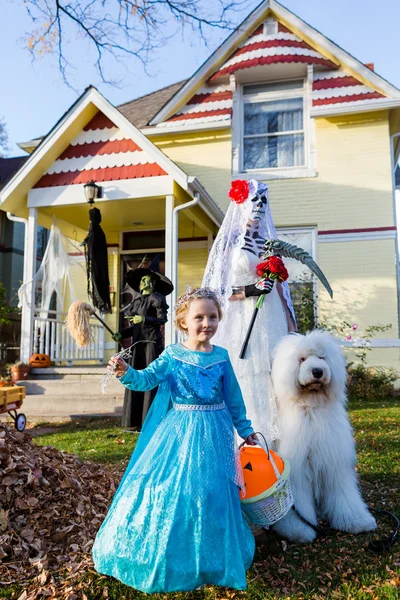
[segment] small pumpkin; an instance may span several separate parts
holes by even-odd
[[[29,362],[30,367],[39,368],[46,368],[51,366],[51,359],[49,355],[45,354],[35,353],[37,354],[34,354],[30,357]]]

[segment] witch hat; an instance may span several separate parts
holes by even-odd
[[[126,274],[125,279],[126,283],[133,289],[138,292],[140,292],[139,285],[143,276],[150,275],[156,280],[154,291],[165,296],[169,295],[173,291],[174,287],[169,278],[159,272],[160,268],[160,256],[158,253],[153,259],[149,267],[138,267],[138,268],[129,270]]]

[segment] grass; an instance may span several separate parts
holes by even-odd
[[[246,592],[238,592],[210,586],[193,592],[164,595],[154,594],[155,600],[163,598],[173,600],[218,600],[236,599],[257,600],[398,600],[400,596],[400,542],[389,553],[377,556],[368,553],[365,546],[372,537],[369,533],[356,536],[335,532],[332,536],[319,539],[311,545],[289,544],[270,534],[266,543],[258,547],[253,565],[248,573],[248,588]],[[369,505],[388,509],[399,514],[400,451],[400,402],[391,398],[382,401],[372,402],[353,401],[350,405],[350,415],[355,431],[359,457],[358,470],[364,496]],[[61,425],[56,433],[35,437],[35,443],[53,445],[59,449],[77,454],[81,458],[111,464],[120,463],[122,471],[131,453],[138,435],[122,432],[115,421],[104,420]],[[112,600],[143,600],[149,596],[126,586],[112,578],[101,576],[91,571],[82,574],[81,586],[88,600],[99,600],[105,598]],[[388,535],[391,530],[391,523],[380,519],[380,536]],[[14,598],[18,590],[5,590],[4,598]]]
[[[45,433],[34,438],[35,444],[53,446],[60,450],[75,454],[82,459],[100,463],[115,464],[128,459],[132,453],[138,437],[136,432],[124,432],[119,426],[119,421],[115,419],[97,419],[89,420],[85,419],[80,421],[58,425],[58,431],[54,433]],[[43,427],[42,423],[39,427]]]

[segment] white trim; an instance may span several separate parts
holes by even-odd
[[[242,120],[241,99],[241,94],[237,84],[235,74],[231,74],[230,79],[230,83],[232,94],[232,117],[231,138],[232,150],[231,148],[232,156],[232,176],[235,177],[235,174],[240,172],[241,142],[241,124]]]
[[[343,233],[331,234],[318,234],[318,242],[321,243],[353,242],[364,241],[385,240],[390,239],[396,239],[396,231],[382,231],[360,232]]]
[[[96,204],[112,200],[120,200],[126,198],[149,198],[173,193],[174,181],[173,177],[164,176],[101,182],[101,186],[103,190],[102,198],[96,199]],[[84,184],[74,184],[76,185],[56,186],[45,188],[33,188],[28,193],[28,207],[55,206],[78,204],[85,204]]]
[[[179,124],[176,121],[174,126],[168,127],[155,126],[142,128],[141,132],[148,137],[165,135],[167,133],[185,133],[195,131],[205,131],[217,129],[228,129],[231,125],[230,119],[225,121],[215,121],[199,122],[195,119],[190,119],[190,121],[197,121],[192,123],[185,122],[185,124]]]
[[[369,100],[352,101],[329,105],[313,107],[311,111],[311,116],[316,118],[321,117],[337,116],[349,114],[380,111],[381,110],[388,110],[396,108],[400,108],[400,100],[383,99],[381,100],[374,99]]]
[[[231,118],[230,113],[226,112],[225,114],[215,115],[207,115],[207,108],[204,111],[205,114],[202,116],[198,116],[194,118],[190,117],[183,119],[179,121],[182,125],[186,125],[189,123],[193,122],[201,124],[205,124],[217,122],[221,122],[225,123],[230,122]],[[164,131],[168,131],[173,128],[176,121],[166,121],[156,126],[157,128]],[[230,111],[230,107],[222,110]]]
[[[172,282],[173,274],[173,214],[175,202],[175,198],[173,194],[168,194],[165,199],[165,276],[169,278]],[[167,322],[164,329],[165,339],[165,346],[170,345],[173,341],[173,329],[174,327],[172,311],[172,306],[168,305]]]
[[[234,178],[247,179],[259,179],[264,181],[271,180],[284,179],[307,178],[317,177],[317,173],[315,168],[307,167],[288,167],[288,168],[257,170],[257,169],[245,172],[233,172],[232,175]]]
[[[29,212],[26,237],[27,245],[24,249],[24,253],[27,258],[26,268],[24,267],[24,284],[27,284],[27,303],[22,306],[21,332],[20,351],[21,361],[27,363],[32,353],[33,345],[33,330],[35,303],[35,286],[32,281],[36,273],[37,239],[38,213],[37,208],[30,208]]]
[[[400,348],[400,339],[394,338],[375,338],[368,341],[360,340],[345,340],[338,338],[336,338],[339,342],[341,346],[347,347],[360,348]]]
[[[267,0],[259,5],[237,28],[202,65],[192,77],[164,106],[153,118],[150,123],[154,125],[169,118],[196,93],[196,88],[216,71],[260,24],[264,21],[270,11],[277,20],[282,20],[287,27],[300,31],[308,39],[304,40],[312,46],[312,42],[327,52],[326,58],[337,64],[342,63],[359,76],[367,81],[374,88],[389,96],[400,98],[400,91],[348,53],[280,4],[274,0]]]

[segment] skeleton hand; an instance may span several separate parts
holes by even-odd
[[[273,280],[267,279],[261,279],[255,284],[245,286],[245,297],[257,297],[261,295],[267,294],[271,292],[274,284]]]
[[[135,315],[128,320],[135,325],[143,323],[145,320],[145,318],[143,316],[139,315]]]

